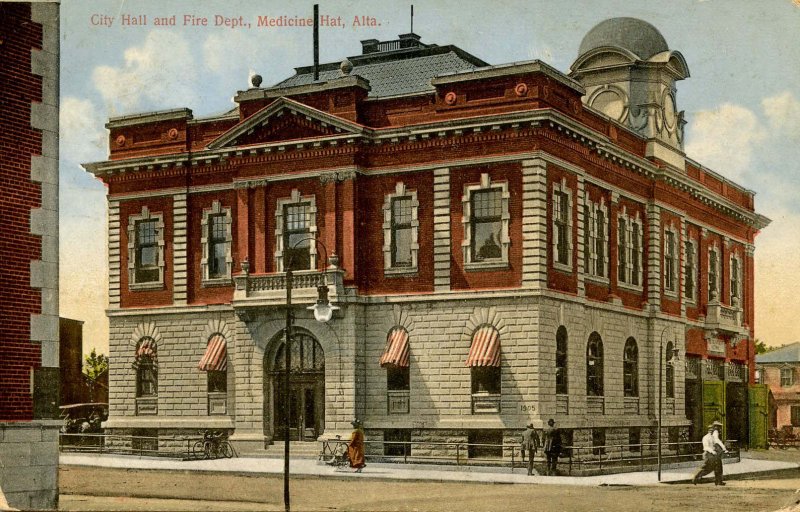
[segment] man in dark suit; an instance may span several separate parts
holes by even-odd
[[[561,438],[559,430],[554,426],[556,422],[552,418],[547,421],[548,425],[543,432],[543,448],[547,458],[547,475],[553,475],[557,474],[557,464],[561,449]]]
[[[527,425],[522,437],[522,455],[524,459],[527,454],[528,458],[527,473],[529,476],[533,474],[533,465],[536,452],[540,445],[540,440],[538,435],[535,431],[532,423]]]

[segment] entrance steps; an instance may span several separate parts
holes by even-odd
[[[290,459],[317,459],[321,450],[321,443],[314,441],[290,441]],[[283,458],[284,454],[284,442],[278,439],[264,449],[255,452],[251,452],[240,454],[246,456],[254,456],[270,458]]]

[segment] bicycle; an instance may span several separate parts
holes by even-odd
[[[199,440],[195,442],[192,448],[192,456],[197,459],[204,458],[202,459],[220,458],[222,457],[229,458],[233,457],[233,449],[227,439],[227,433],[220,431],[203,430],[198,432],[203,435],[203,440]]]
[[[348,451],[348,445],[347,441],[343,441],[338,434],[335,439],[323,441],[323,450],[319,457],[323,462],[336,468],[343,468],[350,465],[350,461]],[[334,447],[330,447],[332,443]]]

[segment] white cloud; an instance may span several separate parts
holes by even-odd
[[[773,96],[762,100],[762,107],[770,125],[774,130],[778,130],[787,135],[796,137],[800,136],[800,102],[792,93],[787,91],[779,95]]]
[[[714,110],[699,112],[691,122],[686,151],[691,158],[737,182],[745,184],[749,181],[747,176],[753,160],[753,153],[757,145],[767,137],[767,132],[755,113],[742,106],[727,103]]]
[[[206,67],[214,73],[235,83],[241,90],[249,87],[249,71],[255,68],[262,55],[257,39],[248,36],[240,36],[228,33],[213,33],[203,43],[203,60]]]
[[[141,46],[132,46],[124,51],[125,64],[119,67],[99,66],[95,68],[92,75],[93,83],[101,94],[111,115],[122,113],[128,114],[136,110],[151,110],[184,106],[195,94],[195,88],[198,84],[196,64],[188,43],[178,32],[153,30],[149,33]]]
[[[104,158],[108,154],[107,134],[103,127],[104,123],[95,106],[90,100],[69,96],[62,99],[60,106],[60,138],[61,158],[74,163],[80,163],[98,160]]]

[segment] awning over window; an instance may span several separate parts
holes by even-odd
[[[148,338],[144,338],[140,343],[137,349],[136,354],[136,359],[140,358],[144,356],[148,356],[154,359],[156,358],[156,348],[157,348],[155,340]]]
[[[468,357],[466,361],[466,366],[472,367],[479,366],[489,366],[500,367],[500,342],[498,330],[492,326],[486,325],[477,330],[474,334]]]
[[[380,365],[394,365],[400,367],[409,367],[409,356],[408,333],[404,328],[396,327],[389,334],[387,338],[387,343],[383,354],[380,360]]]
[[[205,352],[198,365],[198,369],[205,371],[225,371],[227,368],[227,356],[226,341],[224,337],[220,335],[215,335],[209,341]]]

